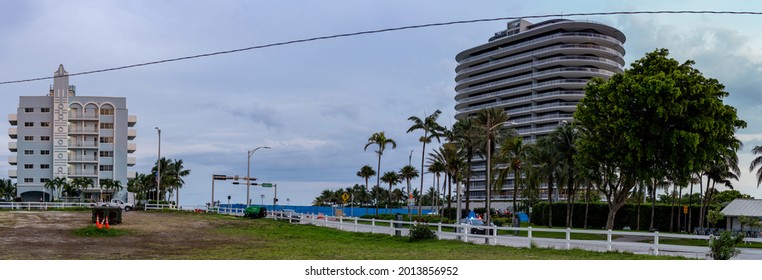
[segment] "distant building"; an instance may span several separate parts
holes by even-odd
[[[455,56],[458,63],[456,70],[456,119],[461,119],[474,115],[481,109],[495,107],[503,108],[515,124],[511,125],[528,144],[549,133],[565,122],[571,122],[578,102],[584,97],[584,88],[589,80],[594,77],[608,78],[622,72],[625,36],[622,32],[612,27],[594,22],[556,19],[533,24],[524,20],[508,21],[506,30],[495,33],[486,43],[463,51]],[[486,160],[476,157],[472,167],[470,198],[478,207],[482,207],[486,196]],[[508,203],[501,203],[512,199],[513,181],[512,177],[500,192],[494,193],[492,199],[497,202],[493,207],[505,209]],[[541,190],[540,198],[548,197],[545,190]]]
[[[69,84],[69,77],[62,64],[55,73],[54,84],[46,96],[20,96],[17,113],[8,115],[11,126],[8,134],[13,141],[8,145],[11,152],[16,152],[16,156],[9,157],[9,163],[13,166],[18,166],[16,170],[9,170],[9,177],[17,181],[18,196],[24,201],[49,201],[59,196],[44,187],[45,183],[57,177],[68,179],[69,182],[78,177],[89,178],[94,181],[95,187],[82,190],[84,199],[98,200],[100,194],[126,199],[127,180],[135,176],[134,172],[128,172],[128,167],[136,165],[136,158],[128,155],[136,150],[135,144],[130,142],[136,137],[136,130],[132,129],[138,119],[128,114],[125,97],[77,96],[75,86]],[[100,187],[103,179],[119,180],[124,189],[114,194],[109,191],[103,191]]]

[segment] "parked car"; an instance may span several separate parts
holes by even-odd
[[[461,220],[459,224],[462,226],[466,226],[470,227],[470,234],[487,234],[487,226],[483,220],[474,218],[466,218]],[[463,233],[464,227],[458,228],[458,233]],[[494,230],[489,228],[489,235],[492,235]],[[490,222],[490,227],[495,227],[495,224]]]

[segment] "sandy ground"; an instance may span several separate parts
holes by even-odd
[[[41,259],[71,260],[88,259],[183,259],[183,252],[234,243],[229,236],[222,236],[214,233],[212,229],[222,224],[236,222],[213,219],[199,219],[189,215],[145,212],[141,211],[123,212],[122,223],[111,228],[128,229],[130,234],[113,237],[80,237],[72,234],[73,230],[91,225],[91,212],[87,211],[68,212],[64,211],[0,211],[0,259],[10,260]]]

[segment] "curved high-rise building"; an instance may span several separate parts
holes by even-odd
[[[474,115],[483,108],[496,107],[504,109],[510,117],[511,125],[526,142],[533,142],[539,137],[549,134],[558,126],[571,121],[577,104],[584,96],[584,87],[592,77],[608,78],[622,72],[625,36],[621,31],[601,23],[561,19],[556,19],[533,24],[524,20],[508,21],[506,30],[495,33],[487,43],[468,49],[457,54],[456,81],[456,120]],[[472,167],[470,200],[478,205],[485,199],[485,163],[476,161]],[[493,201],[506,201],[512,197],[512,180],[498,193],[492,194]],[[501,208],[498,203],[494,208]]]

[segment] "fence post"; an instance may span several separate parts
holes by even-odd
[[[532,227],[530,226],[529,225],[527,229],[527,233],[529,244],[530,249],[532,246]]]
[[[375,218],[376,217],[372,218],[372,222],[371,233],[374,233],[375,227]]]
[[[489,228],[493,230],[493,244],[491,245],[496,246],[497,244],[497,238],[498,232],[497,227],[491,227]]]
[[[468,234],[470,231],[469,225],[465,225],[464,227],[463,225],[463,230],[462,230],[464,238],[464,242],[468,242]]]
[[[394,222],[393,220],[389,220],[389,224],[391,231],[390,235],[393,236],[395,235]]]
[[[612,249],[612,231],[613,230],[609,229],[607,231],[607,251],[611,251]]]
[[[342,230],[343,230],[343,217],[341,216],[337,217],[339,218],[339,229]]]
[[[441,219],[438,223],[437,232],[438,233],[437,236],[438,240],[441,240],[442,230],[442,226]]]
[[[354,232],[357,232],[358,230],[358,226],[357,228],[358,222],[358,218],[356,217],[354,217]]]
[[[659,255],[659,234],[658,230],[654,232],[654,255],[657,256]]]
[[[566,230],[566,248],[567,250],[571,248],[570,242],[571,243],[570,231],[571,229],[567,227]]]

